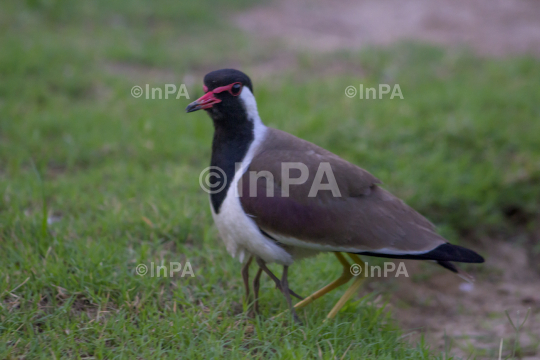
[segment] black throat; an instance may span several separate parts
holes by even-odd
[[[227,121],[221,121],[213,117],[215,130],[213,140],[212,149],[211,166],[217,167],[223,171],[226,177],[226,183],[223,187],[223,179],[212,177],[209,180],[210,184],[214,185],[216,190],[223,188],[215,193],[210,193],[211,203],[215,213],[218,214],[232,182],[235,174],[235,163],[241,163],[254,139],[254,127],[253,122],[248,119],[246,114],[237,112],[233,118],[228,118]]]

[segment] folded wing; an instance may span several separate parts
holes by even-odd
[[[240,201],[245,212],[254,220],[261,230],[282,244],[324,251],[343,251],[395,257],[406,255],[410,258],[431,258],[427,254],[448,242],[436,233],[433,224],[402,201],[377,185],[381,182],[368,172],[315,145],[278,130],[271,129],[238,186]],[[324,168],[330,168],[336,181],[330,181],[326,173],[322,184],[334,183],[339,188],[339,197],[335,191],[327,190],[312,191],[312,185],[317,186],[316,176],[322,163]],[[289,178],[300,178],[302,174],[294,164],[305,164],[308,171],[307,180],[302,184],[288,186],[288,195],[284,191]],[[451,254],[456,252],[451,250],[448,256],[439,254],[436,260],[445,261],[465,261],[467,256],[457,259]],[[287,173],[283,174],[283,163],[293,164],[293,168]],[[439,248],[439,253],[453,244]]]

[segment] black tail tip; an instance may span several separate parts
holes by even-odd
[[[434,260],[447,261],[461,262],[466,263],[484,263],[485,259],[480,255],[472,250],[466,248],[458,245],[455,245],[448,243],[439,246],[427,254]]]

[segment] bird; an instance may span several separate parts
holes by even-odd
[[[244,264],[241,269],[246,299],[250,299],[249,267],[254,259],[259,268],[253,282],[255,312],[259,311],[259,288],[262,271],[269,275],[284,296],[293,318],[299,321],[296,311],[354,278],[345,254],[364,271],[366,265],[358,255],[398,259],[410,259],[432,261],[455,273],[462,273],[452,262],[483,263],[485,258],[468,248],[451,244],[437,232],[432,223],[401,200],[380,186],[381,181],[369,172],[312,143],[280,130],[267,127],[260,119],[251,79],[241,71],[233,69],[220,69],[205,74],[203,88],[205,94],[187,106],[186,113],[205,110],[212,120],[214,127],[210,167],[221,172],[208,177],[210,187],[210,206],[214,222],[228,252]],[[288,270],[293,263],[322,252],[333,252],[344,269],[339,278],[304,299],[289,288]],[[331,319],[357,291],[365,277],[358,275],[326,317]],[[266,266],[274,262],[284,268],[280,280]],[[293,306],[291,296],[302,300]]]

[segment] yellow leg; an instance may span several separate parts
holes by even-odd
[[[331,291],[344,284],[348,282],[353,276],[350,271],[350,266],[351,266],[345,258],[341,253],[336,252],[335,254],[338,259],[343,267],[343,272],[341,276],[336,280],[296,304],[295,304],[294,308],[297,309],[304,307],[311,303],[318,298],[319,298]]]
[[[333,308],[327,316],[327,319],[333,319],[336,315],[350,298],[356,294],[360,286],[365,279],[366,278],[362,276],[358,276],[353,282]],[[365,268],[365,264],[356,254],[352,254],[348,253],[349,256],[354,262],[362,267],[362,272],[366,270]]]

